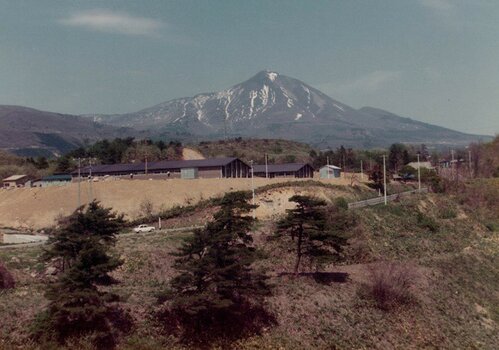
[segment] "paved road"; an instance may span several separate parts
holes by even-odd
[[[117,235],[117,238],[140,235],[140,236],[152,234],[157,233],[169,233],[176,232],[191,231],[198,228],[202,228],[204,226],[191,226],[189,227],[184,227],[169,229],[156,230],[151,232],[143,233],[137,233],[133,232],[125,233]],[[42,245],[46,243],[46,240],[41,242],[22,243],[16,244],[0,245],[0,249],[8,249],[17,248],[30,247]]]

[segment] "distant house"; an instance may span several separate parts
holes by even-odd
[[[319,169],[320,177],[321,179],[340,178],[341,174],[341,168],[333,165],[326,165]]]
[[[60,186],[69,184],[72,180],[72,176],[68,174],[57,174],[55,175],[45,176],[38,182],[40,187]]]
[[[444,159],[444,160],[439,161],[439,167],[442,168],[451,168],[457,166],[458,166],[458,164],[464,163],[464,159],[456,159],[452,160],[448,159]]]
[[[314,168],[310,164],[306,163],[288,163],[286,164],[278,164],[258,165],[253,165],[254,176],[259,177],[266,177],[268,173],[268,178],[281,177],[309,178],[313,178],[314,174]]]
[[[419,162],[419,166],[418,166],[418,162],[411,162],[406,165],[409,166],[415,169],[418,169],[418,167],[423,168],[431,170],[435,169],[434,168],[431,163],[432,162],[425,161],[423,162]]]
[[[6,178],[2,180],[2,184],[3,188],[9,188],[24,187],[24,186],[28,181],[29,183],[29,177],[26,175],[13,175],[11,176]]]
[[[83,177],[89,177],[114,176],[128,178],[154,178],[158,179],[167,178],[238,178],[250,176],[250,167],[240,159],[232,157],[233,158],[218,158],[195,160],[167,160],[143,163],[97,165],[82,167],[80,171],[76,170],[71,173],[72,178]]]

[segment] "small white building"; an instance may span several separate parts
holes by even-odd
[[[325,179],[340,178],[341,174],[341,168],[333,165],[326,165],[322,167],[321,167],[319,171],[321,179]]]

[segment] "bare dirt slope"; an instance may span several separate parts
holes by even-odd
[[[182,150],[182,156],[184,160],[194,160],[205,159],[205,157],[198,151],[191,148],[185,148],[185,146]]]
[[[185,180],[180,179],[158,180],[117,180],[91,183],[85,182],[81,183],[81,204],[87,203],[93,198],[100,201],[106,206],[111,207],[119,213],[124,213],[127,218],[135,218],[141,215],[141,203],[150,202],[153,206],[154,212],[180,205],[194,204],[203,199],[219,196],[228,191],[245,190],[251,190],[251,179],[243,179],[207,179]],[[52,226],[58,217],[69,215],[78,205],[78,185],[74,183],[67,186],[42,188],[28,188],[9,190],[0,190],[0,227],[9,227],[31,229],[38,229]],[[272,194],[265,193],[261,195],[262,200],[261,205],[257,212],[259,216],[265,217],[272,216],[279,212],[283,212],[289,205],[286,199],[296,192],[281,189]],[[255,188],[269,184],[290,181],[290,179],[272,179],[254,178]],[[341,178],[321,181],[341,185],[350,185],[350,180]],[[312,192],[321,196],[326,189],[320,188]],[[300,189],[299,191],[312,191]]]

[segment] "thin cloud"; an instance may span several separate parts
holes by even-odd
[[[165,26],[165,22],[150,18],[134,16],[123,12],[117,12],[104,9],[93,9],[95,10],[82,11],[71,14],[69,17],[59,20],[59,23],[67,26],[83,28],[84,29],[102,32],[139,36],[159,36],[161,29]]]
[[[399,80],[401,76],[401,71],[377,70],[355,79],[338,84],[334,84],[330,83],[321,85],[322,89],[331,91],[335,93],[352,93],[365,92],[372,93],[382,88],[391,83],[393,83]]]

